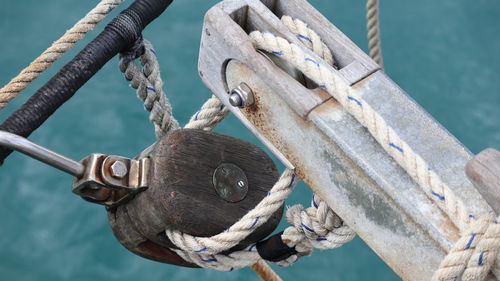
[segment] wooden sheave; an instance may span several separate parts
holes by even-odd
[[[165,234],[165,229],[175,229],[191,235],[205,237],[216,235],[227,229],[253,208],[266,196],[278,179],[279,175],[273,162],[261,149],[250,143],[231,137],[199,130],[182,129],[173,131],[156,143],[150,155],[153,165],[151,172],[150,185],[147,190],[137,195],[132,201],[113,210],[108,210],[109,221],[115,235],[122,245],[137,255],[160,262],[193,267],[197,266],[186,262],[169,249],[175,247]],[[245,172],[248,182],[248,193],[244,199],[235,203],[226,201],[217,194],[212,183],[215,169],[222,163],[235,164]],[[232,250],[239,250],[268,236],[277,226],[282,216],[283,208],[282,206],[269,220]]]

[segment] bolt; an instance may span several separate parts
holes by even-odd
[[[235,90],[233,90],[230,95],[229,100],[230,104],[235,107],[242,107],[243,103],[243,101],[239,93]]]
[[[242,108],[250,106],[254,104],[255,100],[253,92],[250,87],[246,84],[245,83],[241,83],[241,84],[230,92],[229,97],[229,101],[232,106]]]
[[[245,186],[245,183],[241,180],[239,181],[238,182],[238,186],[241,188]]]
[[[128,170],[125,164],[121,161],[116,161],[110,166],[111,174],[112,176],[116,178],[120,178],[120,179],[126,176],[128,171]]]

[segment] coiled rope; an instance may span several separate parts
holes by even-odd
[[[121,4],[124,0],[103,0],[72,27],[60,38],[56,41],[38,57],[32,62],[7,84],[0,89],[0,109],[4,108],[7,104],[18,96],[20,92],[29,86],[31,82],[37,78],[57,60],[65,54],[69,50],[100,22],[116,7]]]

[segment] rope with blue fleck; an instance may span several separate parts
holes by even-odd
[[[464,281],[481,280],[485,280],[491,269],[498,279],[500,276],[500,258],[498,257],[500,253],[500,224],[497,223],[500,218],[490,214],[473,221],[469,228],[455,244],[449,253],[442,261],[439,268],[433,276],[432,281],[451,281],[460,280]]]
[[[404,168],[412,178],[425,192],[451,219],[461,230],[468,225],[469,217],[466,206],[442,180],[428,165],[422,157],[414,152],[410,146],[387,124],[380,114],[373,109],[357,92],[352,90],[339,76],[334,74],[334,68],[321,61],[311,58],[299,47],[282,38],[269,33],[263,33],[255,31],[249,34],[255,44],[256,48],[277,54],[295,67],[324,89],[342,105],[344,109],[356,118],[382,146],[388,154],[392,156],[400,166]]]
[[[66,31],[64,35],[56,41],[38,57],[32,62],[7,84],[0,89],[0,109],[4,108],[7,104],[19,95],[19,93],[29,86],[33,80],[37,78],[57,60],[65,54],[70,49],[100,22],[116,7],[121,4],[124,0],[102,0],[98,5],[72,27]]]
[[[144,103],[144,109],[150,112],[149,118],[150,122],[154,125],[156,137],[160,138],[166,134],[170,130],[178,129],[179,125],[173,116],[171,105],[163,90],[163,81],[160,74],[160,67],[156,56],[156,52],[149,41],[143,39],[144,53],[140,58],[141,70],[135,61],[131,61],[127,58],[123,56],[120,57],[119,69],[124,73],[127,80],[131,81],[130,86],[136,90],[137,95]]]

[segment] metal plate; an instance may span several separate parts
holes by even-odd
[[[225,200],[233,203],[238,202],[244,199],[248,192],[248,181],[246,176],[243,170],[237,166],[233,164],[229,163],[223,163],[217,167],[213,175],[213,185],[218,195]]]

